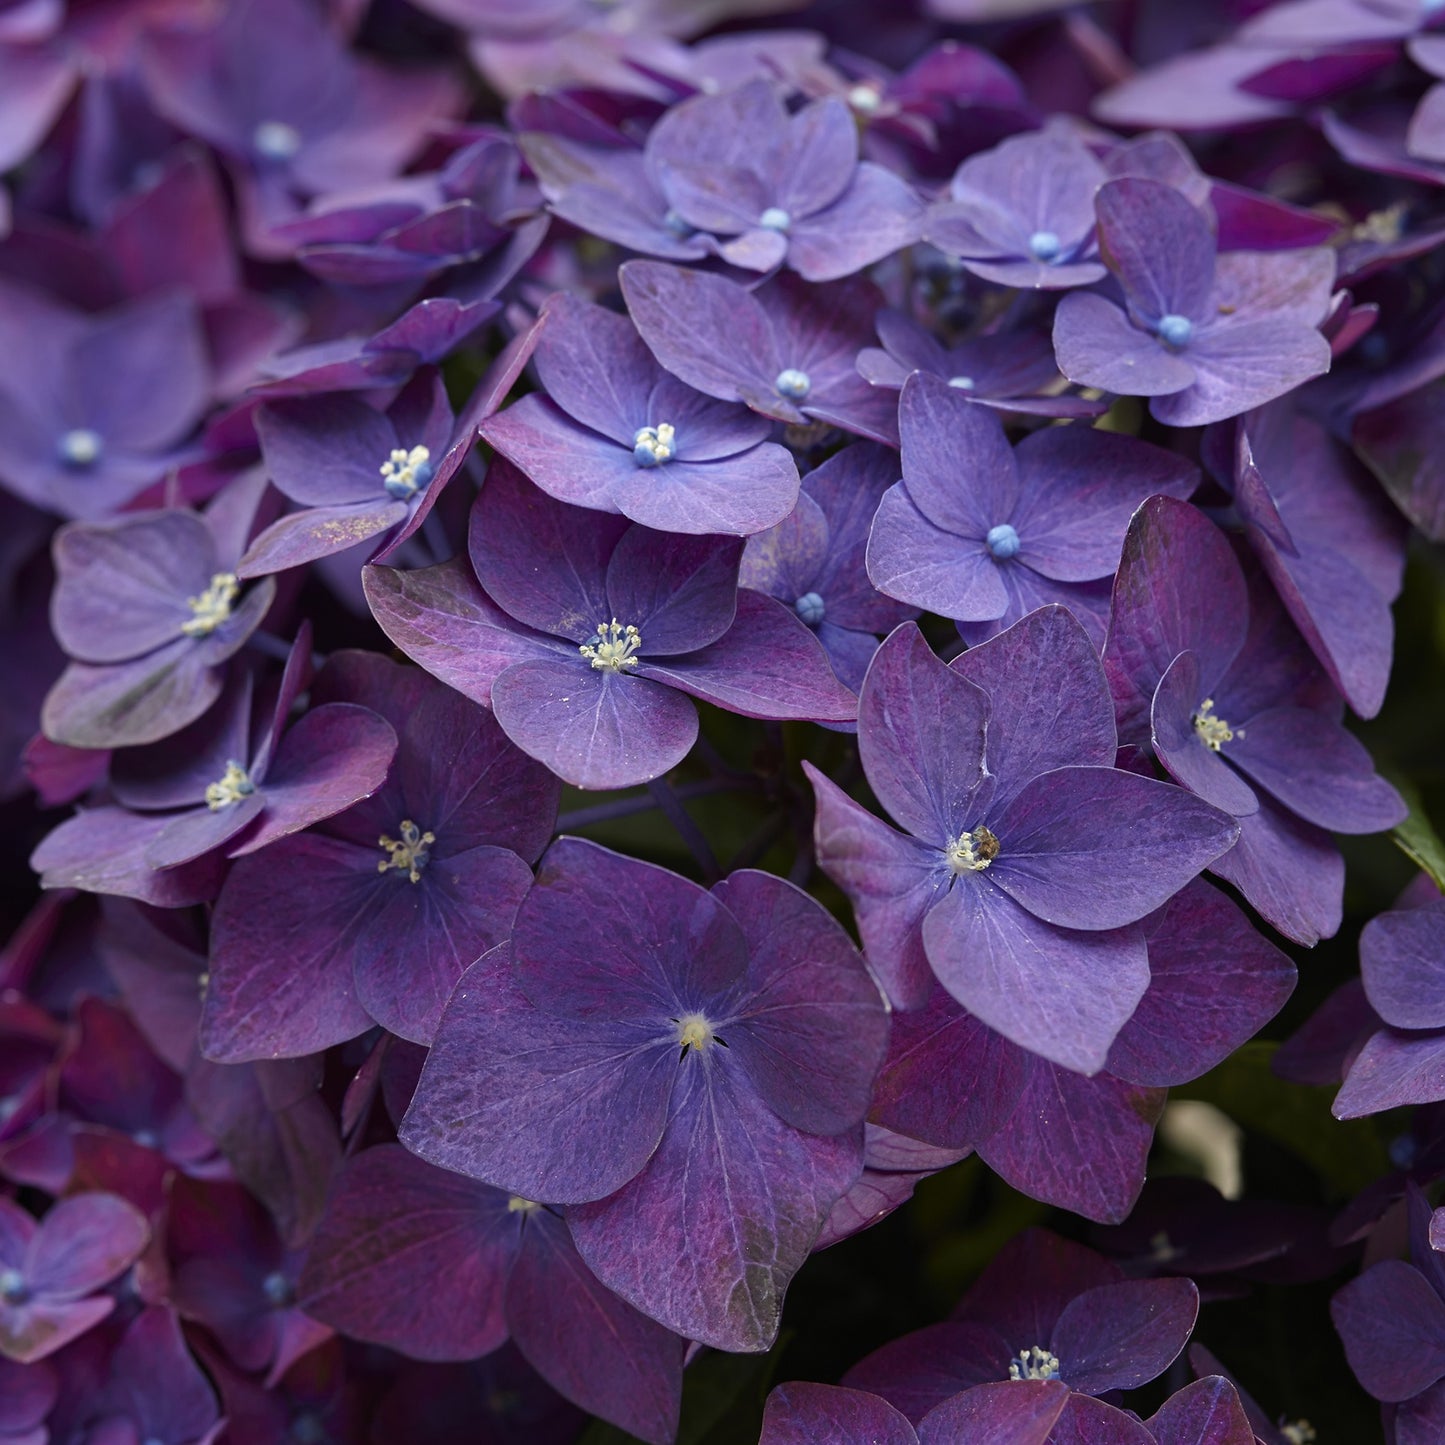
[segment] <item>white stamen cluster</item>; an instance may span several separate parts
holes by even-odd
[[[1059,1361],[1056,1355],[1038,1346],[1034,1346],[1029,1349],[1020,1352],[1016,1359],[1010,1362],[1009,1376],[1012,1381],[1055,1379],[1059,1377]]]
[[[420,874],[429,860],[429,847],[437,840],[431,831],[422,832],[414,821],[407,819],[400,824],[401,840],[395,840],[386,835],[381,835],[378,840],[380,846],[389,856],[378,862],[378,872],[383,873],[392,869],[405,872],[413,884],[420,882]]]
[[[225,770],[220,779],[207,785],[204,795],[205,804],[214,813],[239,801],[244,797],[254,794],[255,788],[244,766],[235,760],[229,760]]]
[[[388,460],[379,467],[384,487],[388,494],[400,500],[407,500],[429,481],[431,476],[430,451],[426,446],[416,445],[409,450],[401,448],[392,449]]]
[[[239,578],[233,573],[217,573],[212,575],[209,587],[201,595],[187,598],[187,604],[194,615],[190,620],[182,624],[181,631],[186,635],[194,637],[208,636],[231,616],[233,605],[240,593]]]
[[[540,1207],[539,1203],[519,1195],[511,1195],[508,1201],[508,1212],[528,1214],[534,1211]]]
[[[1205,698],[1196,713],[1192,715],[1192,722],[1196,734],[1205,747],[1214,752],[1219,753],[1224,743],[1232,741],[1235,735],[1227,722],[1213,714],[1214,702],[1213,698]]]
[[[980,871],[987,868],[998,855],[1000,847],[998,838],[985,826],[981,824],[973,830],[949,841],[944,850],[946,860],[954,873]]]
[[[1292,1445],[1314,1445],[1317,1439],[1317,1432],[1307,1419],[1301,1419],[1297,1421],[1281,1424],[1280,1433]]]
[[[633,454],[637,465],[645,467],[654,467],[672,459],[676,454],[675,429],[672,424],[664,422],[654,426],[641,427],[635,434]]]
[[[705,1016],[699,1013],[689,1013],[674,1021],[677,1025],[677,1040],[684,1051],[690,1048],[700,1052],[713,1042],[715,1036],[713,1028]]]
[[[588,642],[579,646],[579,651],[595,670],[617,673],[637,666],[637,659],[634,655],[641,646],[640,632],[634,625],[623,626],[614,617],[610,623],[599,623],[596,633]]]

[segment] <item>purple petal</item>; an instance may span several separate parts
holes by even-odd
[[[256,538],[237,566],[237,575],[243,579],[272,574],[342,552],[388,530],[407,517],[406,503],[383,496],[370,503],[309,508],[280,518]]]
[[[420,438],[400,438],[390,419],[355,396],[336,393],[269,402],[258,409],[255,423],[270,481],[287,497],[308,507],[330,507],[342,504],[356,504],[385,498],[380,468],[399,444],[411,445]]]
[[[1147,1423],[1158,1445],[1255,1445],[1255,1435],[1238,1393],[1228,1380],[1218,1375],[1210,1375],[1187,1386],[1169,1399]]]
[[[772,526],[789,514],[798,497],[798,470],[790,452],[769,442],[716,462],[677,460],[652,469],[636,467],[613,486],[612,496],[620,511],[635,521],[658,530],[675,532],[750,535]]]
[[[1207,221],[1190,201],[1172,186],[1144,178],[1127,178],[1106,182],[1095,195],[1100,252],[1123,286],[1132,308],[1151,324],[1171,313],[1195,321],[1203,319],[1214,276],[1215,243]]]
[[[1156,337],[1132,324],[1123,309],[1098,294],[1073,292],[1063,298],[1055,314],[1053,338],[1059,369],[1069,380],[1122,395],[1155,397],[1180,392],[1193,384],[1196,369],[1185,355],[1172,355]]]
[[[802,1134],[781,1122],[765,1105],[741,1072],[724,1062],[713,1068],[698,1058],[680,1080],[661,1145],[641,1173],[610,1198],[572,1210],[569,1220],[579,1252],[606,1286],[675,1332],[721,1349],[755,1351],[766,1349],[776,1337],[784,1289],[812,1246],[833,1203],[858,1177],[862,1163],[862,1131],[826,1139]],[[706,1190],[689,1189],[687,1181],[702,1177],[712,1182]]]
[[[145,1217],[123,1199],[110,1194],[90,1193],[70,1196],[54,1206],[31,1241],[23,1273],[30,1288],[54,1301],[63,1302],[80,1298],[107,1284],[137,1259],[151,1235]]]
[[[886,168],[865,162],[858,166],[851,182],[835,203],[799,222],[792,230],[787,256],[790,267],[810,282],[826,282],[847,277],[918,241],[924,209],[913,189]]]
[[[768,1397],[759,1445],[853,1445],[865,1437],[873,1445],[917,1445],[918,1437],[908,1419],[881,1398],[861,1391],[820,1384],[796,1382],[776,1387]]]
[[[1075,1393],[1071,1395],[1050,1440],[1050,1445],[1151,1445],[1153,1438],[1149,1430],[1132,1415],[1101,1400]]]
[[[1067,1388],[1057,1381],[1006,1381],[979,1385],[934,1408],[918,1423],[920,1445],[950,1445],[966,1439],[970,1445],[1043,1445],[1054,1438],[1053,1431],[1071,1397]]]
[[[1356,1118],[1413,1103],[1432,1103],[1445,1098],[1445,1040],[1438,1032],[1420,1033],[1399,1032],[1386,1028],[1372,1034],[1350,1063],[1348,1073],[1331,1109],[1341,1119]]]
[[[506,949],[489,954],[462,977],[448,1004],[399,1135],[406,1146],[431,1162],[535,1200],[566,1202],[602,1198],[623,1186],[644,1168],[662,1137],[677,1067],[674,1048],[661,1046],[657,1030],[631,1023],[593,1021],[583,1026],[535,1011],[505,975]]]
[[[102,1295],[72,1303],[50,1304],[40,1299],[19,1307],[0,1304],[0,1353],[22,1364],[30,1364],[52,1354],[87,1332],[113,1312],[116,1302],[111,1296]]]
[[[728,1044],[765,1103],[786,1123],[811,1134],[836,1135],[862,1122],[872,1097],[873,1082],[887,1046],[889,1020],[879,991],[842,927],[814,900],[786,881],[752,869],[733,873],[712,890],[741,924],[748,946],[748,1000],[728,1029]]]
[[[963,1392],[990,1382],[1008,1385],[1024,1384],[1008,1379],[1009,1343],[992,1325],[947,1321],[925,1327],[887,1343],[863,1359],[843,1376],[847,1385],[883,1396],[917,1425],[938,1406]],[[1043,1387],[1057,1400],[1057,1389],[1052,1381]],[[1029,1398],[1031,1384],[1018,1398]]]
[[[743,546],[739,539],[672,536],[634,527],[625,532],[614,549],[606,574],[607,615],[637,626],[642,635],[642,656],[674,656],[693,652],[723,637],[736,615],[737,577]]]
[[[1361,974],[1369,1002],[1386,1023],[1405,1029],[1445,1028],[1445,991],[1441,987],[1441,965],[1445,958],[1445,901],[1437,901],[1426,906],[1384,913],[1368,921],[1360,937]]]
[[[1019,1046],[1069,1068],[1093,1073],[1102,1067],[1110,1045],[1148,988],[1147,956],[1142,936],[1132,929],[1083,934],[1043,923],[986,882],[962,876],[925,916],[922,933],[927,957],[940,981],[965,1008]]]
[[[319,1228],[309,1244],[299,1287],[298,1305],[310,1315],[355,1337],[425,1360],[472,1359],[498,1348],[508,1336],[502,1300],[507,1271],[516,1250],[519,1221],[503,1193],[428,1164],[390,1143],[353,1156],[337,1180]],[[425,1289],[415,1288],[419,1278],[428,1281]]]
[[[592,789],[628,787],[661,775],[681,761],[692,747],[698,728],[696,710],[684,696],[645,677],[630,677],[589,669],[581,659],[548,658],[522,662],[505,669],[491,687],[491,701],[499,722],[513,742],[573,786]],[[645,672],[671,677],[663,668],[649,666]]]
[[[1100,1287],[1077,1296],[1065,1308],[1054,1331],[1049,1348],[1060,1358],[1060,1373],[1073,1390],[1099,1396],[1113,1389],[1131,1389],[1161,1375],[1185,1347],[1199,1311],[1199,1292],[1191,1280],[1177,1279],[1132,1280]]]
[[[1156,755],[1172,779],[1201,798],[1238,818],[1259,812],[1259,801],[1253,789],[1222,757],[1205,742],[1194,721],[1203,709],[1204,696],[1199,677],[1199,658],[1191,651],[1181,652],[1168,667],[1155,693],[1151,713],[1151,738]]]
[[[1388,1260],[1378,1263],[1340,1290],[1331,1300],[1331,1316],[1343,1342],[1349,1364],[1362,1385],[1374,1398],[1390,1402],[1405,1401],[1435,1383],[1445,1372],[1445,1304],[1416,1269],[1400,1260]]]

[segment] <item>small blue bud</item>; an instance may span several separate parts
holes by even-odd
[[[1059,235],[1050,231],[1038,231],[1031,236],[1029,242],[1030,253],[1037,261],[1046,264],[1056,261],[1060,256],[1062,247]]]
[[[103,441],[99,434],[88,428],[75,428],[63,434],[57,444],[57,454],[64,465],[79,469],[90,467],[98,461],[103,451]]]
[[[811,390],[811,380],[807,373],[794,368],[787,368],[779,373],[775,381],[775,389],[783,396],[793,400],[805,399]]]
[[[951,387],[965,391],[972,391],[976,385],[975,381],[972,377],[964,375],[950,377],[947,384]]]
[[[810,591],[798,597],[794,604],[796,614],[810,627],[817,627],[825,617],[825,604],[820,594]]]
[[[763,211],[758,221],[759,227],[779,232],[787,232],[791,224],[791,217],[788,211],[780,207],[770,206]]]
[[[1170,313],[1161,318],[1156,329],[1159,338],[1172,348],[1179,349],[1187,345],[1192,338],[1193,324],[1187,317],[1174,313]]]
[[[1004,523],[991,527],[986,537],[986,545],[990,555],[999,560],[1007,560],[1016,556],[1020,549],[1020,539],[1016,529],[1010,524]]]

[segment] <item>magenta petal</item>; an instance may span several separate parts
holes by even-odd
[[[1122,395],[1155,397],[1183,391],[1193,383],[1196,369],[1185,358],[1168,352],[1156,338],[1132,324],[1123,309],[1103,297],[1090,293],[1072,292],[1062,299],[1055,314],[1053,338],[1059,369],[1069,380]]]
[[[884,1344],[849,1370],[844,1377],[846,1385],[878,1394],[888,1400],[916,1424],[938,1406],[963,1392],[990,1382],[1016,1385],[1025,1383],[1008,1380],[1009,1342],[990,1324],[962,1323],[951,1320],[930,1325]],[[1045,1389],[1065,1389],[1050,1382]]]
[[[1190,1384],[1169,1399],[1147,1423],[1158,1445],[1255,1445],[1255,1435],[1238,1393],[1228,1380],[1218,1375],[1209,1375]]]
[[[689,694],[744,716],[781,720],[802,719],[819,722],[853,721],[858,706],[854,695],[837,680],[818,640],[792,611],[771,598],[747,589],[738,589],[736,619],[723,638],[694,653],[654,662],[642,654],[639,679],[655,678]]]
[[[1155,1445],[1150,1431],[1132,1415],[1103,1401],[1084,1394],[1074,1393],[1070,1397],[1049,1440],[1049,1445]]]
[[[1380,1262],[1341,1289],[1331,1301],[1331,1316],[1342,1339],[1349,1364],[1362,1385],[1374,1398],[1390,1402],[1404,1401],[1432,1385],[1445,1374],[1445,1304],[1420,1272],[1399,1259]]]
[[[686,1060],[661,1145],[641,1173],[612,1196],[570,1211],[569,1221],[579,1253],[603,1282],[635,1306],[677,1333],[724,1350],[761,1351],[776,1338],[785,1286],[806,1257],[835,1200],[856,1180],[862,1168],[862,1129],[832,1139],[805,1135],[784,1124],[768,1109],[741,1071],[722,1061],[715,1067],[699,1058]],[[705,1190],[688,1186],[697,1178],[709,1181]],[[669,1049],[666,1066],[678,1071]]]
[[[300,1282],[298,1304],[306,1313],[354,1337],[394,1349],[416,1360],[470,1360],[497,1348],[508,1336],[502,1297],[508,1268],[517,1249],[518,1219],[501,1192],[423,1162],[395,1144],[365,1150],[350,1160],[333,1187],[324,1218],[309,1244]],[[414,1288],[419,1278],[428,1281],[425,1289]]]
[[[1044,1445],[1055,1438],[1053,1431],[1071,1397],[1068,1389],[1059,1381],[1006,1381],[981,1384],[932,1409],[918,1425],[920,1445],[952,1445],[965,1440],[971,1445]]]
[[[887,1046],[889,1019],[878,989],[845,931],[817,902],[787,881],[756,870],[741,870],[715,886],[713,892],[739,922],[747,939],[749,1000],[728,1028],[727,1042],[765,1103],[786,1123],[812,1134],[835,1135],[860,1123],[868,1110],[875,1076]]]
[[[917,1445],[918,1437],[908,1419],[880,1397],[857,1390],[820,1384],[796,1382],[776,1387],[768,1397],[759,1445],[854,1445],[865,1438],[872,1445]]]
[[[472,700],[489,706],[493,681],[510,665],[571,648],[543,635],[520,627],[481,590],[466,559],[459,558],[414,572],[373,565],[362,569],[362,583],[374,618],[397,647],[435,676]]]
[[[686,697],[645,677],[629,677],[588,668],[583,660],[545,659],[519,663],[503,671],[491,688],[491,702],[498,720],[511,740],[574,787],[594,789],[629,787],[663,774],[684,758],[698,735],[697,711]]]
[[[802,764],[816,795],[815,846],[820,867],[848,895],[868,958],[894,1008],[913,1009],[923,1005],[934,986],[933,974],[923,950],[921,927],[924,916],[949,885],[953,875],[942,866],[939,851],[880,822],[806,761]]]
[[[1000,854],[989,871],[989,880],[1039,917],[1071,929],[1111,929],[1133,922],[1163,904],[1198,872],[1229,849],[1238,837],[1238,824],[1226,814],[1179,788],[1115,768],[1063,768],[1035,777],[990,825],[1000,840]]]
[[[859,752],[866,776],[880,803],[900,825],[922,841],[943,850],[970,827],[988,771],[983,757],[989,716],[989,700],[984,691],[937,659],[915,623],[903,623],[878,647],[866,677],[859,707]]]
[[[979,1157],[1016,1188],[1035,1198],[1104,1223],[1119,1223],[1129,1214],[1142,1188],[1154,1127],[1165,1103],[1165,1091],[1128,1085],[1104,1073],[1089,1078],[1041,1059],[1031,1059],[1024,1082],[1014,1097],[1015,1119],[976,1146]]]
[[[514,1342],[545,1380],[568,1399],[654,1445],[669,1445],[675,1436],[681,1396],[684,1341],[640,1313],[603,1286],[578,1255],[565,1223],[545,1207],[525,1210],[522,1243],[506,1286],[506,1313]]]
[[[924,947],[936,975],[956,1000],[985,1023],[1020,1046],[1066,1067],[1090,1074],[1102,1068],[1109,1046],[1144,994],[1149,979],[1144,939],[1134,929],[1079,933],[1042,922],[982,879],[962,876],[926,916],[923,926]]]
[[[151,1235],[145,1217],[119,1196],[99,1193],[74,1195],[57,1203],[44,1220],[31,1242],[23,1271],[28,1287],[56,1302],[76,1299],[108,1283],[136,1260]]]
[[[463,976],[448,1003],[400,1134],[403,1144],[431,1162],[537,1200],[567,1202],[602,1199],[634,1178],[655,1152],[664,1129],[677,1066],[675,1049],[659,1039],[659,1031],[634,1023],[589,1022],[584,1027],[537,1012],[505,976],[507,949],[488,955]]]
[[[1054,1330],[1050,1347],[1060,1359],[1060,1372],[1074,1390],[1099,1396],[1110,1390],[1133,1388],[1161,1375],[1186,1346],[1199,1311],[1199,1291],[1189,1279],[1131,1280],[1082,1292],[1066,1306]]]

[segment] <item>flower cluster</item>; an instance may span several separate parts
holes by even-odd
[[[1445,847],[1435,835],[1445,602],[1445,7],[1425,0],[1269,0],[1093,6],[1058,0],[177,0],[17,0],[0,7],[0,797],[11,878],[0,958],[0,1445],[541,1445],[608,1438],[774,1445],[1298,1445],[1385,1428],[1391,1445],[1445,1440],[1445,1058]]]

